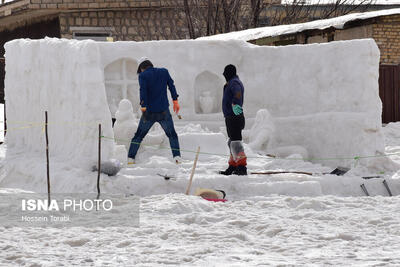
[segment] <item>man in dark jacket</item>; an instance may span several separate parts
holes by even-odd
[[[172,79],[169,74],[168,70],[164,68],[154,68],[153,64],[146,58],[144,58],[139,61],[139,66],[137,72],[139,74],[140,96],[140,102],[142,114],[137,130],[131,142],[128,154],[128,164],[135,164],[135,158],[141,142],[155,122],[159,123],[165,132],[169,140],[173,156],[176,163],[180,163],[180,148],[177,134],[174,128],[174,125],[171,114],[169,110],[169,104],[167,96],[167,86],[170,91],[173,102],[173,110],[178,114],[180,108],[178,102],[178,95]]]
[[[228,144],[230,151],[229,167],[224,171],[219,172],[225,175],[237,174],[235,175],[247,175],[247,159],[241,142],[242,138],[242,134],[241,133],[245,126],[245,118],[243,112],[244,87],[236,73],[236,67],[230,64],[225,67],[223,74],[227,82],[224,87],[222,103],[222,108],[225,119],[226,128],[229,139]]]

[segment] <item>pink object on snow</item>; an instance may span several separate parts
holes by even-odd
[[[208,201],[219,202],[225,202],[228,200],[226,199],[217,199],[207,198],[203,198]]]

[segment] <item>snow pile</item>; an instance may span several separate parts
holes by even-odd
[[[387,124],[383,129],[384,134],[385,138],[385,142],[386,146],[400,146],[400,124],[399,122],[393,123],[394,122]]]
[[[204,152],[200,155],[200,159],[206,160],[213,155],[229,155],[229,152],[227,144],[227,140],[224,134],[220,133],[215,133],[202,129],[199,125],[189,124],[182,129],[177,131],[179,138],[180,146],[183,148],[182,155],[183,158],[192,158],[194,153],[200,145],[201,152]]]

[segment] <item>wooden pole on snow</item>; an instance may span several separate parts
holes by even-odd
[[[200,147],[198,147],[196,154],[196,155],[193,166],[190,177],[189,183],[186,191],[186,195],[188,195],[189,194],[192,183],[193,178],[194,174],[198,159],[200,150]]]
[[[97,199],[99,199],[100,193],[100,180],[101,162],[101,124],[99,124],[99,132],[98,149],[98,169],[97,186],[97,193],[98,191]]]
[[[49,148],[48,131],[48,115],[46,110],[45,112],[45,129],[46,147],[46,151],[47,169],[47,182],[48,200],[48,206],[50,205],[51,195],[50,197],[51,192],[50,181],[49,162]]]

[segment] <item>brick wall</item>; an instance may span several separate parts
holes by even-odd
[[[132,40],[136,41],[151,40],[184,39],[189,37],[188,31],[186,25],[186,20],[183,10],[172,8],[168,8],[156,9],[139,9],[125,10],[103,11],[83,11],[60,14],[60,20],[61,36],[65,38],[73,38],[73,31],[72,27],[102,27],[105,29],[111,27],[111,35],[115,41],[125,40]]]
[[[391,16],[380,17],[377,21],[377,23],[373,25],[373,37],[377,44],[380,49],[381,55],[381,64],[400,64],[400,15],[393,15]]]

